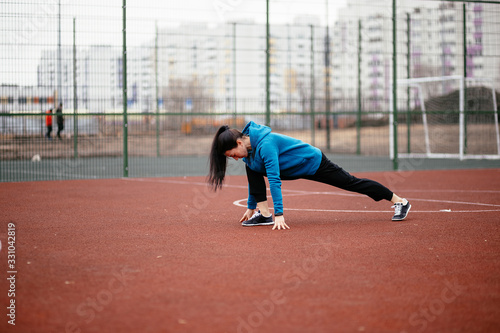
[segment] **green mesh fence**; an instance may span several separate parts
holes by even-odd
[[[299,138],[316,146],[350,167],[371,170],[393,168],[394,154],[426,154],[426,139],[434,152],[455,154],[460,148],[460,126],[464,129],[464,154],[494,156],[477,161],[448,161],[441,159],[429,163],[428,167],[498,167],[497,126],[498,109],[492,97],[500,87],[500,6],[490,1],[396,1],[396,12],[389,1],[270,1],[268,14],[265,0],[231,1],[221,0],[179,3],[150,1],[55,1],[1,1],[0,18],[0,181],[205,175],[207,170],[207,156],[213,134],[220,125],[227,124],[241,129],[250,120],[270,125],[275,131]],[[422,94],[415,86],[392,89],[395,72],[398,81],[419,78],[456,76],[488,79],[488,85],[470,81],[464,86],[464,122],[460,125],[460,93],[456,83],[421,86]],[[47,112],[53,109],[51,138],[47,136]],[[63,129],[59,130],[57,108],[62,102]],[[242,167],[235,164],[229,172],[244,173]],[[421,106],[426,106],[426,125]],[[266,28],[267,13],[269,17],[269,34]]]

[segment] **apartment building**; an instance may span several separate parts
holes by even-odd
[[[107,45],[93,45],[79,51],[75,59],[72,48],[66,47],[61,48],[61,91],[58,93],[58,50],[46,50],[42,52],[38,68],[37,85],[52,93],[53,97],[64,104],[65,109],[73,109],[75,85],[78,103],[78,109],[82,112],[120,112],[123,107],[123,61],[121,49]],[[155,97],[151,80],[154,73],[151,47],[129,49],[127,63],[127,71],[128,87],[127,91],[128,103],[133,110],[148,111],[153,107]],[[76,80],[73,79],[76,72]]]
[[[221,24],[189,23],[160,28],[157,36],[151,36],[142,47],[129,48],[127,55],[127,88],[129,110],[139,112],[155,112],[157,92],[161,111],[178,112],[264,112],[266,108],[266,25],[246,21]],[[326,43],[330,49],[329,67],[332,111],[354,111],[358,109],[358,94],[361,93],[362,109],[368,111],[388,111],[392,85],[392,0],[360,0],[348,2],[348,6],[340,10],[330,29],[328,42],[326,38],[326,28],[316,25],[318,18],[309,16],[300,17],[290,24],[270,25],[270,102],[272,112],[307,112],[311,110],[310,98],[314,95],[316,111],[325,111]],[[458,75],[463,75],[463,5],[452,2],[399,0],[397,15],[397,48],[398,78]],[[77,62],[77,93],[80,107],[93,112],[106,112],[122,108],[123,61],[120,48],[95,45],[79,51]],[[500,6],[492,4],[467,3],[466,37],[468,77],[494,77],[496,86],[500,88],[500,57],[498,53],[498,27],[500,23]],[[57,55],[55,50],[46,50],[42,55],[38,69],[38,86],[47,89],[57,89]],[[72,49],[63,47],[61,63],[61,97],[67,106],[73,105],[73,60]],[[439,87],[441,94],[447,93],[452,87],[444,84]]]
[[[265,26],[246,21],[242,21],[210,27],[206,24],[184,24],[175,28],[170,28],[160,31],[159,53],[160,72],[163,91],[176,90],[180,80],[188,81],[194,80],[201,85],[199,89],[207,92],[215,101],[203,111],[238,112],[261,112],[265,111],[266,89],[266,33]],[[312,62],[316,63],[315,77],[320,78],[324,72],[322,52],[324,48],[324,29],[311,28],[315,18],[305,17],[295,21],[293,25],[272,25],[270,33],[269,49],[270,61],[270,93],[271,109],[275,112],[304,110],[306,97],[310,95]],[[314,48],[315,54],[311,53],[311,41],[316,44]]]
[[[346,110],[357,109],[357,84],[358,71],[360,75],[363,109],[368,111],[389,110],[389,96],[391,92],[393,47],[392,40],[392,1],[384,0],[360,0],[349,2],[348,6],[341,10],[333,28],[332,81],[333,98],[344,102],[336,105]],[[463,9],[462,3],[431,1],[403,1],[398,1],[397,18],[397,70],[398,78],[407,78],[460,75],[464,75],[464,42]],[[500,88],[500,57],[496,48],[498,41],[498,27],[500,23],[500,6],[492,4],[466,3],[466,15],[467,77],[492,77],[495,81],[495,87]],[[436,94],[446,94],[453,88],[449,82],[437,86]],[[358,47],[361,51],[361,58],[358,60]]]

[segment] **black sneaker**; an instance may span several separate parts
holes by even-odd
[[[392,216],[392,221],[401,221],[405,219],[409,212],[411,207],[410,203],[405,198],[406,204],[404,203],[395,203],[391,208],[395,208],[395,213],[393,217]]]
[[[273,220],[272,215],[268,217],[264,217],[260,212],[257,212],[249,219],[243,222],[242,221],[242,226],[258,226],[262,225],[263,226],[268,225],[272,225],[274,224]]]

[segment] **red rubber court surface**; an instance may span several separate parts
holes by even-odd
[[[245,211],[246,181],[244,176],[229,177],[226,188],[215,194],[206,190],[203,177],[61,181],[47,182],[3,183],[0,187],[2,201],[0,267],[1,332],[398,332],[499,332],[500,325],[500,169],[455,171],[421,171],[394,173],[359,173],[355,175],[380,181],[411,202],[412,208],[407,220],[397,223],[389,221],[393,213],[389,202],[375,202],[368,198],[321,184],[302,180],[283,183],[285,218],[292,230],[272,231],[270,227],[243,227],[237,222]],[[15,225],[15,278],[9,280],[7,231],[9,222]],[[8,323],[12,317],[11,300],[15,301],[15,326]],[[9,296],[9,290],[14,290],[15,297]]]

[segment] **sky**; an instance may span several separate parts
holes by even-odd
[[[122,19],[123,15],[122,0],[112,0],[108,1],[96,0],[0,0],[0,84],[35,85],[37,65],[43,49],[53,49],[57,46],[58,16],[58,4],[61,3],[61,45],[71,46],[73,42],[73,18],[75,18],[77,45],[114,45],[118,47],[122,45]],[[139,46],[154,34],[156,24],[160,27],[178,25],[184,22],[203,22],[215,25],[233,21],[248,20],[262,24],[266,22],[266,0],[127,0],[127,46]],[[338,8],[346,6],[347,0],[269,0],[269,18],[271,24],[281,24],[292,23],[295,17],[304,14],[317,16],[319,25],[324,25],[328,17],[329,24],[334,22]]]

